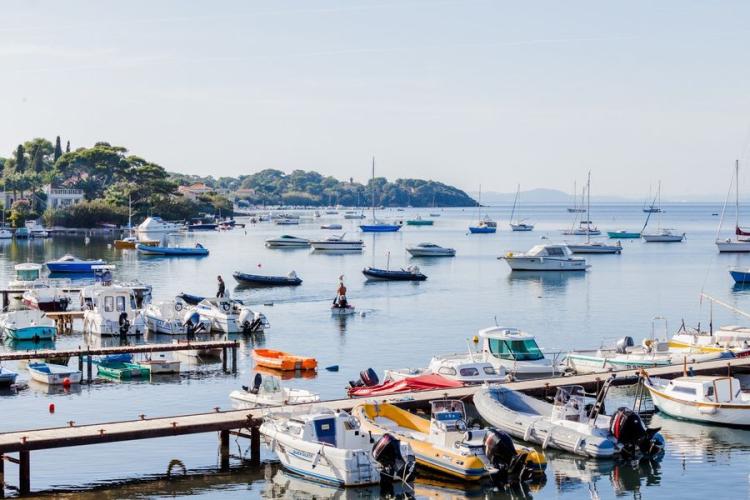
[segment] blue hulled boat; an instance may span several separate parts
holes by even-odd
[[[93,260],[84,260],[69,254],[67,254],[57,260],[46,262],[45,264],[51,273],[80,273],[82,274],[93,273],[92,266],[97,266],[106,265],[105,261],[101,259]]]
[[[370,267],[365,268],[362,272],[368,279],[375,280],[398,281],[424,281],[428,278],[426,275],[422,274],[417,266],[411,266],[406,269],[397,270],[381,269]]]
[[[363,224],[359,226],[362,232],[394,232],[399,231],[402,226],[398,224],[391,224],[380,221],[374,220],[369,224]]]
[[[268,276],[243,273],[237,271],[233,273],[233,276],[238,283],[242,285],[255,286],[297,286],[302,283],[302,279],[298,277],[294,271],[290,272],[287,276]]]
[[[750,284],[750,268],[743,268],[745,269],[737,268],[730,268],[730,274],[736,283],[741,284]]]

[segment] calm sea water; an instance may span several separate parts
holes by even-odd
[[[541,346],[566,350],[598,346],[628,334],[637,339],[650,335],[654,317],[664,317],[671,332],[683,322],[708,325],[709,307],[698,298],[702,290],[741,309],[750,310],[750,290],[736,289],[726,269],[733,264],[750,265],[750,255],[718,255],[714,243],[721,206],[708,204],[666,205],[661,224],[687,233],[687,241],[676,245],[623,240],[623,255],[588,256],[592,267],[586,274],[545,273],[514,275],[497,256],[530,248],[546,237],[550,241],[583,240],[560,235],[560,229],[571,226],[572,217],[563,206],[524,206],[523,213],[537,227],[532,233],[511,233],[508,227],[509,206],[488,209],[500,226],[496,235],[468,235],[466,226],[477,217],[475,209],[442,209],[433,227],[404,227],[399,233],[357,235],[357,221],[345,221],[339,216],[326,216],[286,228],[264,223],[225,233],[212,232],[170,237],[170,243],[190,245],[200,241],[212,254],[202,259],[146,258],[110,247],[111,238],[58,237],[44,241],[1,242],[0,283],[11,280],[15,263],[27,261],[43,262],[66,253],[107,260],[117,265],[116,277],[123,280],[137,279],[153,285],[155,301],[169,298],[180,292],[214,295],[217,275],[223,275],[233,295],[253,303],[268,316],[272,327],[261,339],[242,338],[239,376],[221,374],[220,365],[184,365],[182,375],[154,382],[98,383],[63,393],[32,383],[24,391],[0,394],[0,431],[65,425],[70,419],[79,424],[153,416],[209,411],[214,407],[231,408],[228,393],[249,380],[252,371],[251,348],[261,345],[317,357],[321,366],[340,365],[339,373],[321,371],[315,378],[291,380],[288,384],[319,391],[325,399],[343,397],[345,384],[364,368],[424,366],[434,354],[462,351],[478,329],[496,324],[519,327],[536,335]],[[214,434],[32,452],[32,489],[76,491],[71,496],[147,498],[194,496],[235,498],[272,497],[366,497],[378,494],[375,490],[338,491],[297,480],[270,464],[258,472],[242,467],[236,458],[232,473],[218,473],[218,443]],[[706,497],[721,488],[722,494],[748,497],[750,481],[750,431],[717,428],[682,422],[656,415],[653,420],[667,438],[667,454],[659,463],[625,464],[578,459],[566,454],[551,454],[546,484],[527,493],[535,498]],[[286,233],[312,238],[325,235],[319,224],[340,221],[351,236],[362,236],[367,244],[363,254],[318,255],[308,250],[266,250],[263,240]],[[595,205],[591,218],[603,231],[617,229],[640,230],[645,217],[639,205]],[[235,270],[274,274],[296,271],[304,281],[301,287],[258,290],[235,289],[231,274]],[[429,279],[422,283],[366,283],[360,269],[367,265],[385,266],[389,252],[391,268],[417,263]],[[365,314],[343,319],[331,318],[328,308],[343,273],[351,302]],[[410,259],[404,247],[424,241],[455,247],[458,254],[455,259]],[[417,494],[442,498],[491,495],[492,491],[458,489],[455,484],[418,483]],[[54,346],[61,349],[102,342],[75,334],[58,338]],[[179,480],[164,480],[165,471],[173,458],[181,461],[190,473]],[[743,324],[745,320],[726,310],[714,308],[715,324]],[[388,211],[382,216],[407,217],[430,211],[411,209],[404,212]],[[6,463],[6,481],[15,485],[18,470]],[[246,441],[231,444],[236,455],[247,453]],[[56,404],[55,414],[47,412],[50,401]],[[657,334],[664,332],[664,321],[658,321]],[[170,341],[147,336],[146,341]],[[264,459],[275,458],[264,449]]]

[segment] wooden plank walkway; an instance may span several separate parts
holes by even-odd
[[[261,419],[268,409],[234,410],[165,417],[112,422],[44,429],[34,429],[0,433],[0,453],[35,450],[143,439],[209,432],[234,430],[250,427],[253,419]],[[399,394],[375,398],[330,400],[304,406],[311,409],[320,405],[335,410],[350,410],[358,403],[368,401],[389,402],[410,405],[441,398],[469,398],[478,390],[477,386]],[[504,384],[510,389],[537,393],[565,385],[577,385],[592,386],[607,379],[609,373],[528,380]],[[725,374],[730,366],[733,371],[750,370],[750,357],[738,359],[687,364],[696,373],[716,373]],[[655,376],[674,377],[682,374],[683,367],[675,365],[648,370],[649,374]],[[629,370],[617,372],[616,383],[631,383],[637,380],[637,371]],[[284,406],[275,408],[282,411],[292,407]]]
[[[92,348],[86,345],[73,350],[51,350],[17,351],[0,353],[0,361],[26,360],[50,357],[73,357],[95,355],[103,355],[129,353],[135,354],[142,353],[167,352],[192,350],[238,348],[239,344],[237,341],[196,341],[165,344],[141,344],[120,346]]]

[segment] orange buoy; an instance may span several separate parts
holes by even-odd
[[[49,413],[54,413],[55,411],[55,405],[54,403],[50,403],[49,406]]]
[[[63,381],[62,383],[63,387],[67,389],[70,388],[71,384],[71,382],[69,378],[67,376]]]

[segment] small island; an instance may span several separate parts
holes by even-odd
[[[288,174],[276,169],[265,169],[255,173],[233,177],[198,176],[170,172],[162,166],[130,153],[127,148],[104,142],[72,150],[68,140],[64,150],[59,135],[54,142],[42,138],[36,138],[19,145],[8,158],[0,158],[3,187],[0,197],[6,222],[13,227],[22,227],[26,220],[42,218],[45,225],[65,227],[91,227],[127,224],[131,212],[135,221],[145,218],[149,214],[157,214],[167,220],[187,220],[207,215],[232,216],[235,206],[250,207],[317,207],[330,206],[363,207],[370,206],[374,192],[376,206],[449,207],[476,206],[476,201],[460,189],[433,180],[401,179],[390,182],[381,176],[362,184],[350,179],[343,181],[312,171],[295,170]]]

